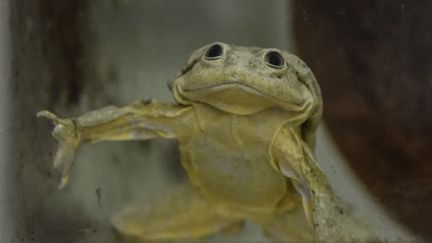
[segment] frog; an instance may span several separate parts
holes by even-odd
[[[252,221],[261,227],[264,233],[274,240],[296,242],[348,242],[373,238],[375,234],[370,226],[352,217],[348,208],[334,192],[326,176],[319,167],[314,156],[316,134],[322,118],[323,103],[319,85],[310,68],[298,57],[290,52],[274,48],[247,47],[215,42],[204,46],[193,52],[184,67],[174,80],[168,84],[176,103],[165,103],[154,100],[141,100],[124,107],[110,106],[89,112],[75,118],[60,118],[48,110],[40,111],[37,115],[51,120],[54,124],[52,135],[59,142],[53,166],[61,175],[59,188],[63,189],[67,185],[74,158],[81,145],[107,141],[144,140],[157,138],[174,139],[178,144],[181,164],[190,180],[159,199],[152,204],[126,207],[113,217],[112,222],[114,228],[123,235],[143,240],[156,240],[199,239],[221,232],[242,228],[245,221]]]

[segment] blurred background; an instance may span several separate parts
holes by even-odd
[[[432,240],[432,167],[428,150],[432,142],[432,100],[432,19],[427,17],[432,8],[429,1],[373,0],[354,2],[338,0],[331,1],[293,0],[207,0],[203,1],[133,0],[55,1],[5,0],[0,2],[0,222],[0,242],[117,242],[120,238],[112,231],[109,220],[117,212],[131,203],[147,202],[186,179],[178,161],[176,142],[163,140],[136,142],[109,142],[85,146],[79,152],[68,188],[63,192],[57,191],[58,179],[51,169],[56,143],[50,136],[52,125],[46,120],[36,119],[36,111],[49,109],[64,117],[74,116],[111,104],[123,106],[142,98],[173,102],[167,85],[181,68],[192,51],[210,42],[219,41],[240,45],[283,48],[302,57],[315,73],[323,91],[325,126],[320,130],[316,156],[338,194],[352,205],[356,214],[361,215],[378,229],[383,238],[391,242],[411,240],[414,234],[418,239]],[[235,236],[215,235],[209,240],[266,240],[256,225],[248,223],[244,231]]]

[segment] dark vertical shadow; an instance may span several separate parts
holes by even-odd
[[[51,178],[55,175],[51,171],[53,156],[56,146],[55,142],[50,136],[51,127],[49,123],[36,118],[36,112],[43,109],[60,110],[74,109],[79,102],[81,92],[85,84],[84,81],[85,49],[89,45],[83,37],[88,34],[87,13],[88,9],[86,0],[60,1],[35,1],[18,0],[10,2],[13,62],[12,67],[14,76],[10,85],[13,99],[11,132],[10,147],[12,151],[12,159],[7,165],[9,188],[7,195],[12,206],[11,213],[16,218],[16,242],[75,242],[76,237],[80,236],[80,232],[73,232],[69,229],[84,228],[90,224],[81,212],[79,206],[66,202],[56,188],[57,180]],[[66,217],[72,214],[76,217]],[[69,203],[69,207],[64,206]]]

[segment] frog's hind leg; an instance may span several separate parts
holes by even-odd
[[[124,235],[145,240],[151,240],[162,239],[166,240],[173,239],[195,239],[204,237],[236,224],[240,224],[240,220],[234,219],[226,219],[217,214],[216,210],[209,204],[195,188],[187,184],[148,205],[139,205],[127,207],[118,215],[113,218],[113,223],[116,229]]]
[[[303,208],[300,203],[298,206],[294,208],[281,213],[277,214],[272,221],[265,225],[263,224],[264,232],[272,238],[276,240],[286,242],[286,241],[296,243],[314,242],[314,238],[313,231],[305,216]]]

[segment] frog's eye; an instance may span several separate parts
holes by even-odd
[[[209,60],[212,60],[220,58],[223,54],[224,50],[222,46],[219,44],[213,44],[207,51],[204,57]]]
[[[276,68],[283,68],[285,65],[286,64],[284,59],[280,53],[276,51],[270,51],[266,53],[264,57],[265,65],[266,63],[269,67]]]

